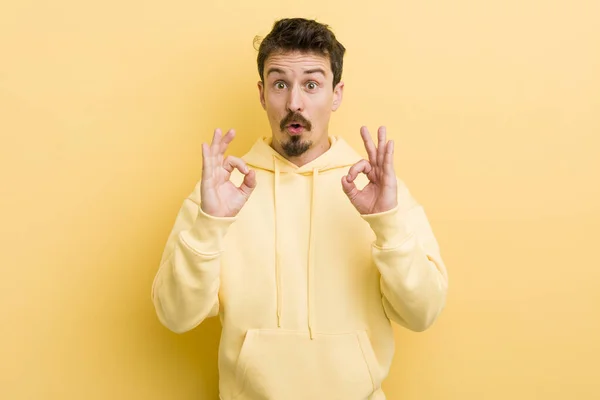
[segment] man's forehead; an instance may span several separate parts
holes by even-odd
[[[294,51],[295,52],[281,52],[270,55],[265,62],[265,71],[267,74],[272,70],[279,72],[281,72],[276,70],[289,70],[316,71],[314,72],[322,71],[327,75],[331,73],[331,68],[329,58],[328,56],[315,53],[311,53]]]

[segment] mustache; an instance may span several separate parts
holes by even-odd
[[[312,124],[305,118],[300,114],[295,112],[291,112],[286,115],[287,116],[281,120],[280,127],[281,131],[285,130],[285,127],[291,123],[292,121],[297,122],[303,125],[306,130],[310,131],[312,128]]]

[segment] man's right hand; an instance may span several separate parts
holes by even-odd
[[[245,204],[256,186],[255,170],[250,170],[242,159],[230,156],[224,159],[224,153],[236,134],[231,128],[223,138],[221,129],[216,129],[211,144],[202,143],[203,169],[201,183],[201,208],[206,214],[216,217],[235,217]],[[231,174],[234,168],[238,169],[245,176],[241,185],[237,188],[230,180]]]

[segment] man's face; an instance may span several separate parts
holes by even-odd
[[[333,89],[333,75],[328,57],[312,53],[290,52],[270,55],[264,65],[264,82],[258,82],[261,104],[267,113],[273,136],[273,146],[278,152],[282,152],[292,159],[300,156],[310,149],[315,148],[325,149],[329,147],[328,136],[328,128],[331,112],[337,110],[342,100],[343,82],[338,83]]]

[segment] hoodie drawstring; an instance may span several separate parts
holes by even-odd
[[[315,209],[314,211],[315,203],[316,182],[318,175],[318,168],[313,168],[313,175],[311,193],[310,220],[309,235],[309,242],[307,275],[307,300],[308,328],[311,340],[314,339],[313,332],[314,321],[312,312],[314,305],[314,297],[312,283],[314,279],[314,233],[313,229],[314,227]]]
[[[279,184],[279,180],[280,172],[275,155],[273,158],[275,171],[274,176],[274,202],[275,236],[275,266],[276,284],[277,306],[277,326],[281,328],[281,309],[282,307],[281,294],[280,261],[280,255],[278,235],[279,235],[278,229],[279,219],[277,212],[277,192]]]
[[[316,186],[316,182],[318,175],[318,169],[314,168],[312,172],[311,198],[310,209],[309,243],[308,254],[307,277],[307,309],[308,329],[311,341],[314,337],[314,317],[313,312],[315,300],[314,299],[314,285],[312,284],[314,279],[314,230]],[[275,265],[276,285],[277,307],[277,326],[281,328],[282,304],[282,296],[281,277],[280,254],[279,231],[278,227],[280,223],[277,204],[279,180],[280,180],[280,170],[277,162],[277,158],[273,155],[274,171],[274,188],[273,192],[274,198],[275,240]]]

